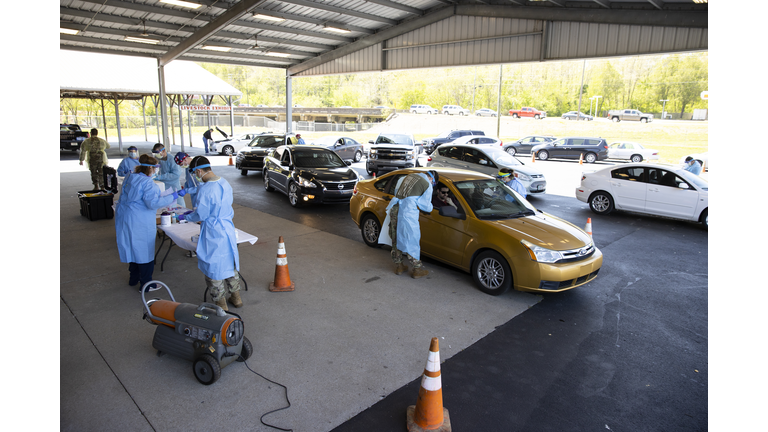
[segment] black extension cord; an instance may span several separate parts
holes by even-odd
[[[247,365],[247,361],[239,354],[226,352],[224,356],[238,356],[249,370],[263,379],[269,382],[284,388],[285,392],[285,396],[288,406],[274,410],[268,412],[263,414],[260,418],[260,422],[264,425],[271,428],[287,432],[293,432],[293,429],[286,429],[275,426],[264,422],[263,417],[273,413],[287,409],[291,407],[291,404],[287,394],[287,387],[281,384],[271,380],[265,377],[252,369]]]

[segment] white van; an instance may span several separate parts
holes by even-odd
[[[410,112],[413,114],[436,114],[437,110],[428,105],[415,104],[410,106]]]

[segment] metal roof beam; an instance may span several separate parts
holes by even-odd
[[[610,8],[610,1],[608,0],[594,0],[592,1],[605,8]]]
[[[303,0],[283,0],[283,3],[288,3],[307,7],[315,9],[323,10],[338,13],[344,15],[352,16],[365,19],[372,21],[384,23],[390,25],[397,25],[397,21],[374,15],[334,6]]]
[[[407,12],[413,14],[418,15],[422,15],[426,12],[423,10],[387,0],[367,0],[368,3],[372,3],[399,10]]]
[[[652,4],[655,7],[660,10],[663,9],[664,3],[663,1],[659,0],[648,0],[648,2]]]
[[[197,45],[235,21],[247,13],[253,8],[264,2],[266,0],[243,0],[234,5],[224,13],[194,33],[188,38],[169,51],[159,59],[159,66],[163,66],[190,50]]]
[[[289,20],[313,24],[321,26],[325,24],[328,20],[324,20],[293,14],[257,8],[251,12],[283,18]],[[366,34],[373,34],[374,30],[356,26],[344,25],[349,30]]]
[[[198,17],[201,13],[194,12],[190,12],[169,8],[129,2],[120,0],[109,0],[107,6],[120,8],[132,11],[138,11],[191,19]],[[103,6],[107,3],[105,0],[79,0],[85,3],[90,3]]]
[[[328,33],[324,33],[297,29],[274,25],[257,23],[249,21],[237,21],[235,25],[257,29],[266,30],[283,33],[296,34],[320,38],[347,43],[353,42],[355,39]]]

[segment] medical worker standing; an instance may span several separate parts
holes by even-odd
[[[129,263],[129,286],[136,286],[139,282],[141,287],[152,279],[154,267],[155,241],[157,231],[156,224],[157,209],[170,205],[179,196],[183,196],[184,191],[161,197],[160,189],[151,178],[158,171],[157,160],[145,153],[139,159],[139,165],[132,174],[127,177],[124,183],[120,199],[116,206],[115,224],[117,245],[121,263]],[[150,291],[159,287],[148,287]]]
[[[120,163],[117,169],[117,175],[121,177],[125,177],[134,171],[135,167],[139,165],[138,154],[138,149],[134,146],[130,146],[128,149],[128,157],[124,158]]]
[[[390,221],[388,233],[392,244],[391,256],[395,266],[395,274],[399,275],[407,271],[408,267],[403,261],[403,254],[407,254],[413,267],[411,274],[412,278],[419,278],[427,275],[429,271],[423,268],[420,258],[420,238],[419,211],[431,212],[433,208],[432,202],[433,186],[437,183],[439,176],[436,171],[432,170],[425,173],[411,173],[399,180],[395,190],[395,196],[387,207],[387,214]]]
[[[497,177],[508,186],[510,187],[518,193],[524,198],[527,198],[527,192],[526,188],[517,178],[515,174],[513,169],[507,168],[502,168],[498,173]],[[512,200],[512,197],[510,195],[506,195],[506,200]]]
[[[228,290],[231,295],[229,300],[237,309],[243,305],[240,295],[239,258],[233,216],[233,190],[226,180],[214,174],[207,157],[197,157],[190,166],[199,184],[197,188],[196,209],[179,217],[179,219],[194,222],[200,222],[201,226],[197,248],[198,268],[203,272],[207,286],[216,305],[228,311],[226,295]]]
[[[191,204],[190,208],[194,208],[198,184],[193,173],[189,168],[191,163],[198,157],[193,158],[184,152],[178,152],[174,158],[175,163],[181,167],[185,174],[184,182],[182,186],[186,190],[187,194],[190,198]]]
[[[166,188],[177,191],[181,188],[182,169],[173,159],[168,158],[168,154],[163,144],[158,143],[153,146],[152,152],[159,161],[160,166],[160,170],[155,180],[163,182]],[[177,201],[177,205],[181,207],[186,207],[183,198],[179,198]]]

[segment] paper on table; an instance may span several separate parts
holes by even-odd
[[[163,197],[170,195],[174,192],[175,192],[175,189],[173,188],[169,188],[161,192],[160,196]]]

